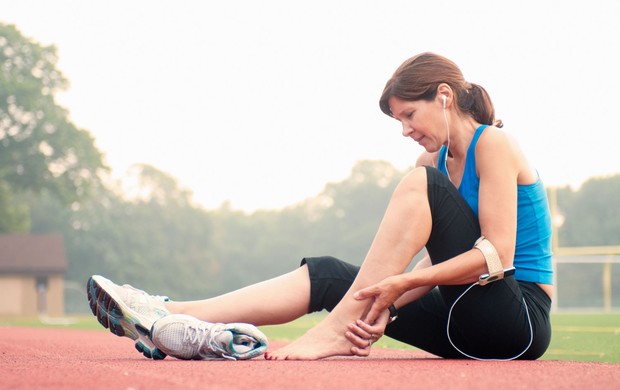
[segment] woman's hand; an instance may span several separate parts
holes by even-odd
[[[368,356],[370,352],[372,344],[378,340],[384,335],[385,329],[389,321],[389,311],[386,310],[385,314],[380,315],[376,322],[372,325],[358,319],[355,323],[347,325],[349,330],[345,333],[346,338],[354,345],[351,349],[351,354],[359,356]]]
[[[364,320],[365,324],[374,324],[384,314],[388,312],[389,306],[393,304],[406,290],[402,282],[403,275],[394,275],[386,278],[376,284],[358,291],[354,294],[354,298],[358,300],[363,300],[373,298],[372,304]]]

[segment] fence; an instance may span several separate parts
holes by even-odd
[[[556,248],[554,256],[554,265],[555,287],[553,305],[553,311],[569,311],[582,310],[610,312],[620,310],[620,291],[616,286],[620,280],[620,252],[620,247],[588,247],[568,248]],[[615,281],[616,290],[613,289]]]
[[[620,267],[616,266],[614,270],[613,264],[620,264],[620,246],[562,247],[559,242],[557,229],[561,226],[562,218],[557,210],[557,196],[555,188],[549,188],[549,201],[553,224],[553,250],[554,256],[553,260],[554,274],[554,296],[552,308],[554,311],[565,310],[584,310],[609,312],[620,309],[620,291],[614,292],[614,282],[620,283]]]

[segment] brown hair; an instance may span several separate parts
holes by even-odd
[[[494,107],[488,94],[484,88],[476,84],[467,82],[458,66],[450,60],[437,54],[426,52],[417,55],[405,61],[388,81],[380,98],[380,108],[387,116],[393,116],[389,106],[389,98],[393,96],[403,100],[413,101],[418,100],[425,100],[429,101],[435,99],[438,86],[443,83],[448,84],[455,93],[455,101],[460,111],[469,115],[479,123],[502,127],[502,121],[495,119]]]

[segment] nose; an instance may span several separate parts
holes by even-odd
[[[410,137],[413,132],[414,132],[413,127],[406,123],[402,123],[402,135],[405,137]]]

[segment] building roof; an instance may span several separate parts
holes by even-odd
[[[67,268],[66,254],[62,236],[58,234],[32,235],[6,235],[0,234],[0,274],[21,273],[34,273],[32,274],[66,272]]]

